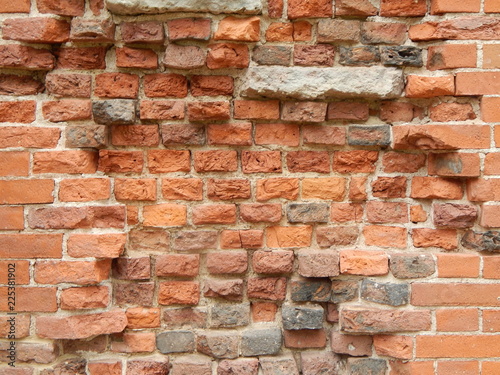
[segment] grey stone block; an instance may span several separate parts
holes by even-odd
[[[215,328],[221,328],[236,327],[245,326],[249,324],[250,320],[250,304],[248,303],[234,305],[232,304],[219,304],[215,305],[210,308],[210,316],[211,320],[210,327]]]
[[[195,336],[193,332],[189,331],[168,331],[157,335],[156,342],[157,347],[160,352],[164,354],[173,353],[178,353],[193,352],[195,348]]]
[[[246,356],[275,355],[280,351],[282,344],[282,331],[278,328],[270,328],[268,329],[254,329],[243,332],[241,347],[241,355]]]
[[[368,279],[364,279],[361,286],[361,297],[368,301],[389,305],[394,306],[401,306],[407,304],[409,301],[409,284],[380,283],[372,281]]]
[[[94,120],[97,124],[114,125],[123,125],[134,124],[136,120],[136,109],[134,100],[120,99],[114,100],[93,101],[92,105],[92,109]]]
[[[284,329],[289,330],[314,329],[320,329],[323,327],[324,313],[324,309],[320,306],[315,307],[297,306],[282,306],[282,313],[283,325]]]

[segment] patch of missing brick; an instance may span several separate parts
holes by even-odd
[[[176,12],[207,12],[216,14],[225,13],[256,14],[261,13],[262,7],[262,0],[106,0],[106,5],[108,10],[113,13],[123,15],[158,14]]]

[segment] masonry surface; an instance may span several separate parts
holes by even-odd
[[[0,0],[0,375],[500,375],[500,105],[500,2],[496,0]]]

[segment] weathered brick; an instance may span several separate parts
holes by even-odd
[[[32,17],[28,18],[12,18],[4,21],[2,29],[4,39],[9,40],[16,40],[31,43],[63,43],[68,41],[69,39],[70,26],[68,22],[47,17]]]
[[[316,144],[323,145],[341,146],[346,143],[346,132],[345,128],[341,127],[331,126],[321,126],[314,124],[316,125],[302,125],[302,135],[304,144]]]
[[[286,355],[288,356],[270,357],[260,357],[259,362],[261,367],[264,375],[276,374],[282,371],[287,374],[294,375],[298,375],[299,373],[296,361],[292,355]]]
[[[340,320],[341,331],[352,333],[368,333],[366,334],[407,331],[421,331],[429,330],[431,325],[431,314],[429,310],[390,310],[372,309],[346,308],[341,311]]]
[[[394,306],[401,306],[408,303],[410,294],[409,289],[409,285],[407,284],[379,283],[366,279],[361,283],[361,298],[368,301]]]
[[[338,276],[340,272],[339,269],[339,253],[335,250],[322,250],[318,251],[312,250],[302,250],[297,254],[298,266],[298,273],[304,277],[329,277]]]
[[[161,333],[157,336],[157,340],[156,344],[159,351],[164,354],[175,353],[179,353],[194,352],[195,348],[195,336],[193,332],[189,331],[169,331]]]
[[[245,326],[249,324],[250,312],[250,307],[249,303],[231,304],[219,304],[214,305],[210,308],[211,328],[231,328],[236,327]]]
[[[340,58],[339,60],[340,64],[348,66],[369,66],[377,64],[381,61],[381,57],[380,52],[378,47],[372,46],[364,46],[362,47],[340,47]]]
[[[191,92],[193,96],[207,96],[232,95],[234,87],[233,77],[229,76],[216,75],[204,76],[200,75],[196,75],[191,77]]]
[[[91,287],[68,288],[63,290],[60,297],[61,308],[67,310],[86,309],[103,308],[107,307],[110,299],[109,288],[101,286],[89,286]]]
[[[397,253],[390,255],[390,268],[393,275],[397,278],[406,279],[427,277],[432,275],[435,271],[435,262],[431,254],[409,254]]]
[[[158,295],[158,303],[162,305],[184,304],[185,305],[197,305],[200,297],[200,290],[198,282],[190,281],[167,281],[160,283]]]
[[[126,375],[140,375],[146,373],[153,375],[168,375],[171,365],[167,357],[162,357],[161,359],[152,357],[152,359],[142,359],[128,360],[126,366]]]
[[[150,100],[142,100],[140,103],[140,116],[142,120],[182,120],[185,116],[185,103],[181,101],[176,101],[158,100],[154,101]]]
[[[291,59],[292,51],[291,47],[285,46],[267,46],[257,46],[253,49],[252,56],[253,61],[260,65],[274,65],[289,66]]]
[[[426,1],[418,0],[415,2],[411,0],[404,0],[400,1],[396,0],[382,0],[380,7],[380,15],[386,17],[400,17],[398,16],[413,17],[424,16],[427,11],[427,5]]]
[[[194,167],[197,172],[223,172],[236,171],[238,167],[237,154],[236,150],[212,150],[208,151],[196,151],[194,154]]]
[[[106,57],[106,47],[64,47],[54,51],[57,58],[57,68],[68,69],[82,70],[105,69],[106,65],[105,57]]]
[[[314,279],[312,280],[300,280],[291,282],[291,299],[296,302],[305,302],[309,301],[316,302],[327,302],[330,300],[331,288],[331,284],[328,279]]]
[[[173,41],[180,40],[190,39],[195,40],[207,40],[210,38],[211,30],[211,20],[208,18],[182,18],[178,19],[174,19],[167,21],[168,33],[169,39]]]
[[[134,280],[149,279],[151,274],[150,257],[133,258],[129,258],[121,257],[113,260],[113,277],[123,280]]]
[[[357,241],[359,234],[359,232],[357,228],[353,226],[336,226],[334,227],[318,227],[316,230],[316,238],[318,245],[322,248],[327,248],[337,246],[341,246],[354,245]]]
[[[397,44],[395,45],[403,44],[406,39],[407,26],[403,23],[395,23],[373,22],[364,22],[361,26],[361,41],[365,44]]]
[[[59,15],[64,16],[83,16],[85,8],[85,2],[82,0],[61,0],[57,1],[51,0],[37,0],[37,5],[39,12],[44,13],[50,13]]]
[[[463,195],[463,191],[462,184],[456,180],[434,177],[424,177],[416,176],[412,178],[411,193],[411,197],[421,199],[461,199]]]
[[[223,18],[219,23],[218,28],[214,36],[214,40],[226,40],[250,42],[255,42],[260,40],[260,20],[258,17],[242,18],[237,18],[233,16]]]
[[[295,124],[262,124],[258,123],[255,127],[255,143],[259,145],[274,145],[295,146],[299,145],[300,132],[299,134],[299,126]]]
[[[341,361],[340,357],[335,354],[331,352],[325,351],[302,351],[301,354],[301,363],[302,371],[304,375],[318,375],[322,373],[326,369],[332,370],[332,373],[338,372],[341,366]]]
[[[266,231],[266,239],[268,247],[274,247],[272,248],[283,247],[306,247],[310,246],[311,240],[312,230],[312,226],[274,226],[272,227],[268,227]]]
[[[115,26],[114,22],[109,18],[100,20],[77,18],[71,20],[71,30],[70,39],[74,42],[87,42],[110,43],[114,42]]]
[[[360,35],[360,30],[361,22],[356,20],[329,19],[331,20],[320,20],[318,23],[318,42],[355,42],[359,41]]]
[[[212,252],[207,255],[207,267],[208,271],[212,274],[238,274],[246,272],[248,265],[248,257],[246,251],[225,251],[223,252]]]
[[[379,153],[375,151],[353,150],[355,151],[335,151],[333,159],[333,170],[340,173],[352,173],[350,172],[367,173],[375,171],[375,163],[378,159]]]
[[[294,48],[293,57],[294,65],[299,66],[333,66],[334,60],[335,50],[333,46],[326,44],[319,44],[317,45],[295,45]],[[323,103],[317,103],[320,104],[325,104]]]
[[[203,293],[205,297],[221,298],[226,300],[233,301],[237,301],[241,302],[243,298],[243,280],[239,279],[233,280],[225,280],[209,279],[205,281],[203,288]]]
[[[242,44],[228,43],[217,43],[215,44],[210,44],[206,64],[209,69],[215,69],[234,68],[241,69],[249,67],[249,53],[248,46]]]
[[[386,253],[381,251],[344,250],[340,251],[340,272],[344,274],[365,275],[383,275],[388,273],[388,257]]]
[[[335,14],[341,16],[353,16],[364,17],[376,15],[378,13],[378,9],[368,0],[339,0],[335,5]]]
[[[120,68],[129,68],[152,69],[158,69],[158,57],[156,52],[150,49],[144,49],[125,47],[120,48],[116,48],[115,52],[116,56],[116,66]]]
[[[249,278],[247,284],[248,291],[247,292],[249,298],[253,298],[269,300],[274,301],[282,301],[285,299],[287,282],[287,278],[273,278],[270,277],[266,278]]]
[[[206,56],[205,51],[197,46],[185,46],[173,44],[169,44],[166,49],[163,61],[163,65],[168,68],[175,69],[194,69],[201,68],[205,66]]]
[[[198,336],[196,342],[197,351],[213,358],[231,358],[233,359],[238,357],[239,342],[240,340],[239,336],[230,333],[208,332]]]
[[[145,21],[143,22],[123,22],[120,26],[122,40],[126,43],[163,43],[164,39],[164,33],[163,26],[161,23],[153,21]]]
[[[439,229],[417,228],[412,229],[412,237],[414,246],[419,247],[437,247],[442,248],[446,250],[453,250],[457,248],[458,244],[457,235],[457,231],[454,229]]]
[[[277,355],[280,350],[282,341],[282,334],[280,329],[276,328],[270,328],[266,329],[261,329],[247,330],[242,333],[241,352],[243,356]]]
[[[195,277],[198,275],[199,269],[200,258],[198,254],[165,254],[167,255],[162,255],[156,258],[156,265],[155,267],[157,276],[166,277]]]
[[[448,203],[444,204],[434,204],[433,209],[434,214],[433,221],[436,226],[440,227],[463,228],[472,227],[478,215],[478,210],[475,206]]]
[[[339,332],[332,331],[331,338],[331,346],[333,352],[341,354],[345,354],[356,357],[361,356],[370,356],[372,353],[372,344],[373,340],[371,336],[355,335],[349,335],[343,334]]]

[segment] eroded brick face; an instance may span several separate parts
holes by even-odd
[[[0,65],[0,375],[280,375],[496,375],[500,373],[500,302],[498,298],[500,235],[500,7],[497,0],[234,0],[230,1],[56,0],[0,0],[1,28]],[[8,366],[9,344],[15,327],[16,367]]]

